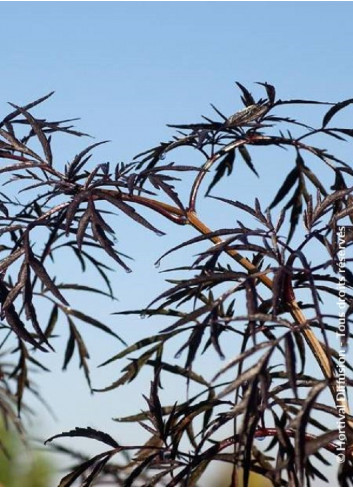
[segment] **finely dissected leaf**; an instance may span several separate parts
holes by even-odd
[[[323,201],[318,203],[317,207],[314,210],[314,214],[313,219],[317,219],[317,218],[322,216],[323,212],[327,210],[328,207],[352,192],[353,190],[353,186],[342,190],[338,190],[325,197]]]
[[[163,415],[169,415],[172,413],[177,413],[190,412],[190,410],[200,409],[200,412],[204,411],[207,407],[210,407],[210,399],[213,399],[214,393],[212,389],[211,390],[207,388],[205,391],[201,391],[196,395],[185,402],[180,404],[178,403],[171,406],[166,406],[162,407]],[[128,422],[141,421],[145,420],[149,418],[149,411],[142,411],[144,412],[135,415],[124,417],[115,418],[116,421],[123,422]],[[206,392],[209,392],[209,396],[208,400],[199,402],[195,404],[196,401],[202,397]],[[221,404],[224,402],[220,401],[220,402],[216,404]],[[154,361],[149,361],[150,364]]]
[[[86,230],[90,221],[91,214],[90,213],[90,209],[86,209],[86,210],[80,219],[77,230],[76,237],[78,248],[81,251],[84,238]]]
[[[166,316],[179,317],[183,317],[185,314],[181,312],[176,309],[166,308],[150,308],[146,309],[127,310],[114,313],[112,314],[121,315],[135,315],[137,314],[142,318],[146,316]]]
[[[177,204],[178,208],[184,210],[183,204],[179,198],[177,193],[174,189],[173,185],[166,183],[170,181],[176,180],[174,178],[163,175],[149,175],[148,178],[149,180],[156,189],[161,189]]]
[[[2,304],[2,308],[6,310],[15,300],[19,294],[23,289],[25,285],[26,279],[26,269],[27,268],[22,265],[19,273],[18,280],[17,284],[14,286],[12,288],[9,292],[5,300]]]
[[[71,358],[73,351],[73,349],[71,353],[71,343],[73,338],[75,347],[77,345],[78,354],[80,361],[80,368],[83,368],[84,374],[89,387],[92,392],[91,383],[90,372],[89,367],[87,361],[89,358],[89,354],[84,340],[72,320],[68,317],[69,326],[71,335],[68,341],[67,348],[64,361],[63,370],[65,369],[67,365]],[[70,338],[72,334],[72,339]]]
[[[22,400],[25,389],[28,384],[28,375],[27,362],[28,355],[27,351],[23,345],[21,345],[21,352],[19,360],[17,367],[18,372],[17,381],[17,390],[16,394],[17,398],[17,409],[19,416],[21,410],[22,404]]]
[[[109,271],[113,270],[112,269],[103,263],[99,261],[92,256],[86,252],[82,250],[80,251],[73,247],[71,249],[75,252],[76,256],[80,257],[80,255],[82,259],[82,256],[92,263],[95,268],[99,274],[103,279],[111,296],[113,296],[113,292],[110,280],[107,274],[104,270]],[[83,268],[85,272],[85,265],[83,260],[83,263],[80,259],[81,264]]]
[[[322,126],[325,128],[332,118],[336,113],[349,105],[353,103],[353,99],[349,99],[342,102],[336,104],[328,110],[323,119]]]
[[[326,382],[320,382],[311,389],[307,397],[302,409],[299,414],[297,418],[296,437],[296,459],[297,469],[299,473],[299,477],[302,483],[304,476],[304,465],[306,453],[305,452],[306,439],[305,438],[305,432],[308,421],[313,404],[326,385]]]
[[[351,137],[353,137],[353,129],[341,128],[331,128],[330,130],[331,134],[333,131],[341,133],[347,135]]]
[[[315,186],[317,188],[321,191],[322,195],[326,196],[327,194],[327,192],[317,176],[306,166],[305,165],[302,167],[302,171],[307,177]]]
[[[285,337],[286,364],[286,368],[290,384],[296,398],[298,397],[298,393],[296,380],[297,376],[296,371],[296,357],[294,349],[295,348],[293,338],[289,332]]]
[[[267,93],[268,99],[271,104],[273,104],[275,101],[276,95],[276,91],[274,86],[265,82],[266,83],[258,82],[258,84],[264,87]]]
[[[187,293],[192,290],[192,286],[203,284],[211,283],[215,284],[230,281],[235,281],[238,279],[244,278],[244,274],[242,273],[231,271],[225,271],[223,272],[218,272],[205,274],[200,275],[196,277],[180,283],[156,297],[151,305],[156,302],[161,300],[162,298],[170,296],[181,289],[185,289]],[[183,320],[186,318],[182,318],[178,322]]]
[[[228,235],[235,234],[239,232],[243,232],[243,229],[239,228],[233,229],[221,229],[214,231],[210,233],[206,233],[186,241],[170,249],[159,258],[155,264],[160,266],[160,263],[165,257],[174,252],[182,248],[198,242],[213,238],[214,237],[219,237],[223,235]]]
[[[244,455],[243,472],[244,486],[249,486],[249,480],[251,464],[252,452],[252,448],[254,441],[254,437],[260,416],[260,412],[256,408],[259,403],[258,394],[258,384],[256,380],[254,380],[249,388],[251,391],[244,418],[244,434],[246,437],[244,447]]]
[[[119,444],[108,434],[104,432],[94,429],[90,427],[84,428],[76,427],[76,428],[67,432],[63,432],[57,435],[51,437],[45,441],[45,444],[49,443],[56,439],[64,437],[81,437],[93,439],[101,442],[110,446],[114,448],[118,448]]]
[[[232,368],[242,361],[260,350],[271,346],[271,342],[267,341],[258,344],[241,353],[240,353],[226,365],[214,376],[212,380],[214,381],[217,379],[228,370]]]
[[[241,83],[237,82],[236,83],[236,84],[240,89],[242,92],[243,96],[241,97],[244,104],[245,105],[247,106],[254,105],[257,103],[251,94]]]
[[[268,361],[268,359],[271,354],[274,347],[271,347],[267,353],[262,357],[259,362],[242,373],[236,380],[232,382],[222,391],[217,395],[217,399],[221,399],[236,389],[241,385],[249,382],[253,380],[253,378],[257,376],[262,369],[264,364]]]
[[[45,156],[48,163],[51,167],[53,158],[52,155],[51,146],[46,136],[37,120],[25,109],[21,107],[17,106],[13,104],[10,104],[24,116],[27,120],[36,134],[40,143],[41,143],[43,150]]]
[[[274,104],[276,105],[295,104],[303,104],[303,105],[307,104],[312,105],[310,104],[317,105],[336,105],[330,102],[325,102],[313,100],[299,99],[291,99],[289,100],[279,100]]]
[[[210,462],[210,460],[202,460],[198,465],[192,472],[188,480],[188,485],[192,487],[197,486],[197,484],[202,476],[206,470]]]
[[[344,211],[339,212],[334,215],[334,220],[337,221],[347,216],[349,216],[351,220],[352,219],[353,213],[353,205],[350,205],[350,206],[343,210]]]
[[[302,99],[277,100],[274,86],[260,82],[263,98],[257,99],[242,84],[238,84],[244,108],[229,118],[213,105],[216,115],[202,118],[201,122],[173,125],[173,137],[138,156],[139,161],[112,163],[92,160],[95,143],[79,153],[63,168],[53,165],[52,136],[63,133],[81,136],[67,121],[48,122],[29,111],[38,101],[16,110],[0,124],[0,157],[7,188],[15,185],[15,195],[0,193],[0,254],[0,300],[2,304],[0,331],[0,416],[19,429],[16,408],[25,411],[28,392],[40,399],[33,375],[48,368],[37,356],[37,348],[45,351],[49,340],[57,341],[63,316],[69,321],[63,351],[63,366],[66,370],[75,355],[90,387],[89,355],[84,332],[89,325],[120,339],[105,320],[66,306],[60,293],[72,290],[72,298],[82,292],[113,298],[114,283],[108,274],[114,270],[95,258],[100,253],[128,269],[123,261],[127,258],[116,246],[118,231],[111,220],[117,209],[122,218],[130,218],[156,233],[155,218],[165,218],[196,234],[163,255],[190,245],[197,245],[197,256],[166,271],[168,286],[158,293],[152,308],[137,305],[124,313],[145,315],[162,332],[148,331],[143,338],[109,358],[102,365],[126,358],[123,368],[107,391],[149,374],[150,393],[144,397],[148,405],[138,414],[124,416],[119,421],[137,422],[148,434],[149,440],[136,446],[129,444],[124,452],[112,435],[88,428],[65,432],[66,453],[77,459],[60,485],[107,483],[114,486],[193,485],[202,483],[200,476],[212,461],[226,461],[233,469],[230,485],[248,485],[250,472],[263,473],[277,487],[310,485],[326,479],[321,467],[332,461],[323,454],[335,455],[337,407],[324,393],[319,404],[316,397],[327,389],[335,397],[335,386],[327,366],[339,367],[339,352],[330,346],[342,320],[326,299],[338,298],[337,274],[345,278],[345,331],[340,338],[342,348],[353,336],[351,332],[353,305],[350,249],[353,243],[352,220],[352,166],[336,155],[336,147],[352,143],[353,128],[328,127],[333,117],[353,99],[323,108],[323,123],[312,127],[289,115],[272,115],[272,110],[299,109],[301,104],[315,104],[318,111],[325,103]],[[236,151],[255,174],[261,164],[266,175],[266,159],[257,157],[268,150],[287,149],[287,159],[274,160],[287,171],[280,182],[275,171],[267,180],[274,185],[272,206],[282,206],[279,218],[264,208],[268,204],[250,192],[244,204],[236,200],[238,187],[246,184],[232,172]],[[223,194],[217,200],[220,214],[227,203],[233,206],[235,224],[212,232],[201,218],[201,189],[210,189],[224,177],[231,178],[229,200]],[[107,288],[102,291],[99,284],[65,279],[60,275],[67,271],[59,266],[57,279],[51,274],[48,261],[63,265],[68,249],[74,252],[83,274],[92,267]],[[107,443],[110,450],[89,459],[71,449],[70,437],[82,436]],[[346,452],[347,462],[339,467],[340,485],[352,483],[352,458]],[[231,355],[223,367],[215,364],[208,353],[212,347],[220,357]],[[187,150],[196,165],[179,164],[180,150]],[[297,232],[295,245],[288,243],[304,217],[304,227]],[[313,367],[304,361],[309,351],[318,365]],[[168,406],[164,399],[171,387],[175,398]],[[257,154],[256,170],[250,156],[251,146]],[[214,372],[203,372],[203,364],[214,367]],[[347,396],[353,381],[346,375]],[[109,463],[114,454],[119,454],[117,463]],[[155,216],[145,218],[143,208]],[[346,258],[339,266],[344,246]],[[346,361],[347,375],[353,367]],[[243,469],[243,482],[238,476]]]
[[[82,312],[71,308],[65,308],[64,310],[67,315],[75,317],[80,320],[93,326],[116,338],[120,341],[125,345],[126,344],[122,338],[103,323],[100,321],[90,316],[89,316]]]
[[[227,153],[223,159],[219,163],[217,167],[215,175],[213,179],[207,189],[206,194],[210,194],[209,193],[214,186],[220,181],[227,171],[227,176],[229,176],[232,172],[235,159],[236,151],[235,149],[228,151]]]
[[[68,365],[72,358],[75,348],[76,343],[75,328],[74,324],[70,320],[70,334],[69,338],[67,342],[66,348],[64,356],[64,362],[62,368],[64,370],[66,369]]]
[[[1,168],[0,169],[0,174],[3,173],[16,171],[24,169],[43,168],[43,164],[38,162],[32,161],[27,161],[29,162],[25,162],[9,165],[5,167]]]
[[[18,337],[23,340],[29,343],[33,346],[45,352],[47,351],[39,342],[35,340],[31,333],[26,329],[24,323],[20,318],[13,305],[9,303],[9,305],[4,312],[6,320],[11,328]],[[0,283],[0,302],[4,303],[8,295],[8,290],[1,280]]]
[[[22,110],[26,110],[27,111],[36,106],[40,104],[52,96],[55,92],[53,91],[46,95],[22,107]],[[6,116],[2,121],[0,125],[1,126],[3,125],[20,115],[21,112],[18,107],[17,109]]]
[[[190,313],[177,321],[163,330],[165,332],[170,332],[184,325],[196,320],[204,314],[210,311],[214,306],[210,304],[197,308]],[[193,349],[197,344],[199,347],[203,334],[204,328],[199,328],[181,350],[179,350],[179,355],[183,350],[183,349],[189,346]]]
[[[112,241],[107,237],[101,224],[92,221],[91,225],[94,238],[96,239],[107,254],[114,259],[117,263],[123,267],[126,272],[131,272],[131,270],[118,255],[116,251],[114,250]]]
[[[131,473],[124,482],[124,487],[132,487],[134,482],[143,471],[154,459],[156,457],[156,453],[152,453],[151,455],[147,455],[151,452],[151,449],[147,449],[146,453],[142,458],[142,462],[139,464],[135,464],[137,465]],[[155,452],[156,452],[159,447],[156,447]]]
[[[94,202],[92,198],[88,198],[88,207],[90,210],[92,225],[92,229],[94,225],[95,226],[99,227],[104,232],[106,232],[112,235],[114,234],[114,230],[113,229],[103,217],[106,213],[104,211],[97,209]]]
[[[151,149],[138,154],[134,158],[134,160],[139,160],[136,168],[139,169],[147,162],[149,161],[147,168],[153,168],[160,160],[162,155],[163,156],[164,155],[166,150],[169,145],[168,143],[161,143],[160,146],[155,147]],[[140,158],[141,156],[145,156],[144,157],[141,161]]]
[[[17,139],[13,133],[10,133],[2,129],[0,129],[0,134],[4,139],[10,143],[12,151],[18,151],[23,153],[24,154],[28,154],[33,157],[35,158],[35,160],[39,159],[41,163],[42,163],[38,155],[34,152],[25,146],[22,142]]]
[[[241,209],[255,217],[257,217],[257,214],[255,210],[251,207],[238,201],[233,201],[229,199],[223,198],[221,197],[209,196],[210,198],[224,202],[234,206]]]
[[[94,471],[95,464],[108,456],[112,451],[108,451],[97,455],[92,458],[81,464],[71,472],[65,476],[60,480],[59,487],[69,487],[83,474],[89,469],[93,467]]]
[[[317,454],[321,448],[328,446],[332,442],[336,440],[337,440],[338,431],[337,430],[333,430],[327,432],[312,439],[306,441],[305,446],[306,456],[308,456],[312,454]]]
[[[96,143],[95,143],[87,147],[82,151],[78,154],[75,157],[72,161],[68,166],[67,174],[69,178],[72,178],[74,174],[75,174],[81,170],[84,165],[87,161],[87,159],[83,161],[82,160],[91,150],[99,146],[108,142],[110,142],[106,140]]]
[[[285,209],[292,207],[290,218],[290,230],[288,236],[287,242],[289,243],[293,236],[295,230],[297,226],[302,209],[303,205],[302,203],[303,199],[302,190],[302,186],[300,182],[292,198],[285,207]]]
[[[57,286],[54,283],[47,272],[44,267],[39,260],[32,255],[29,258],[29,264],[35,273],[37,277],[41,280],[44,286],[48,288],[53,295],[64,304],[68,305],[68,303],[61,293]]]
[[[301,334],[298,334],[298,332],[293,333],[296,343],[299,353],[301,362],[301,366],[300,373],[301,375],[305,370],[306,358],[306,354],[305,343],[303,338]]]
[[[108,454],[97,462],[96,463],[93,469],[90,474],[86,477],[82,483],[82,487],[90,487],[93,483],[97,477],[103,470],[113,455],[115,455],[116,451],[112,451],[112,452]]]
[[[211,103],[210,106],[211,104],[211,106],[218,115],[225,121],[227,120],[227,116],[226,116],[216,107],[215,106],[215,105]]]
[[[219,130],[224,127],[222,123],[213,121],[212,122],[206,117],[203,118],[210,122],[206,123],[177,124],[167,124],[167,128],[168,127],[181,130],[185,130],[183,129],[194,131],[196,134],[184,137],[176,140],[165,145],[165,152],[169,151],[177,147],[186,146],[191,142],[198,141],[198,147],[202,146],[202,143],[207,135],[208,131]],[[163,158],[163,152],[162,155]]]
[[[177,365],[172,365],[168,363],[164,362],[159,362],[152,360],[148,360],[147,364],[154,366],[159,366],[161,370],[165,370],[166,371],[186,378],[202,385],[209,386],[210,384],[200,375],[194,372],[189,368],[184,368]]]
[[[17,250],[13,252],[8,256],[0,261],[0,273],[4,272],[5,270],[21,256],[23,255],[24,251],[24,249],[22,248],[18,248]]]
[[[287,196],[290,189],[294,186],[297,181],[299,176],[298,171],[298,170],[295,166],[288,175],[280,188],[277,193],[274,199],[270,205],[270,209],[276,206],[283,198]]]
[[[244,160],[246,164],[257,177],[259,177],[259,175],[254,166],[251,158],[250,154],[245,145],[243,145],[238,147],[238,150],[240,154]]]
[[[75,217],[79,207],[82,202],[87,199],[88,195],[88,193],[84,192],[74,195],[71,202],[69,205],[66,210],[66,236],[69,236],[70,232],[71,225]],[[82,220],[83,216],[81,219]]]
[[[180,332],[175,332],[165,333],[156,335],[140,340],[137,342],[126,348],[118,354],[112,357],[100,365],[98,366],[104,366],[112,362],[125,357],[129,354],[135,351],[143,348],[153,343],[161,342],[162,344],[166,340],[171,338]]]
[[[98,288],[80,284],[70,283],[61,283],[56,286],[61,290],[73,290],[87,292],[102,295],[109,298],[115,300],[119,300],[110,294],[112,293],[108,293]]]
[[[140,224],[149,229],[153,231],[159,236],[166,234],[156,228],[138,213],[136,211],[133,207],[118,199],[113,197],[108,194],[104,194],[104,197],[106,200],[114,205],[131,218]]]
[[[104,388],[98,389],[92,389],[96,392],[104,392],[115,389],[124,384],[131,381],[137,376],[141,369],[148,361],[152,356],[160,350],[160,344],[152,348],[140,356],[139,358],[135,359],[123,369],[126,373],[121,376],[118,380],[114,382],[109,386]]]
[[[142,176],[144,177],[150,175],[156,174],[160,174],[163,171],[172,171],[183,172],[194,171],[198,172],[199,170],[200,169],[196,166],[186,165],[175,165],[174,162],[169,163],[171,164],[165,165],[160,165],[156,168],[147,169],[140,172],[139,175],[135,174],[135,178]],[[167,178],[173,180],[172,176]],[[163,176],[166,177],[166,175]]]

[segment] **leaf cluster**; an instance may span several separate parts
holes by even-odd
[[[353,129],[331,126],[337,113],[352,104],[353,98],[336,104],[300,99],[280,100],[273,85],[260,83],[265,98],[256,99],[245,86],[237,82],[244,108],[229,117],[213,106],[216,117],[203,117],[201,122],[173,125],[175,137],[136,156],[131,163],[91,163],[93,151],[101,142],[88,146],[62,168],[54,163],[52,136],[86,136],[72,127],[71,120],[50,122],[33,116],[34,108],[50,97],[52,93],[23,107],[11,104],[13,109],[0,123],[0,157],[6,186],[21,191],[1,193],[0,218],[1,253],[0,268],[1,333],[0,356],[0,410],[4,418],[16,424],[26,391],[41,396],[33,386],[31,365],[45,371],[45,364],[37,360],[38,352],[53,352],[56,336],[62,336],[65,320],[67,336],[62,369],[67,369],[75,353],[91,391],[111,391],[133,381],[146,368],[151,374],[150,390],[145,396],[146,409],[116,420],[120,423],[138,423],[146,432],[147,441],[138,446],[120,445],[112,434],[89,428],[76,428],[48,439],[83,437],[101,442],[109,448],[90,459],[56,444],[58,450],[70,452],[77,461],[60,483],[64,487],[78,482],[85,486],[109,482],[124,486],[143,485],[195,486],[199,483],[208,466],[216,461],[230,463],[233,469],[231,485],[236,485],[241,468],[246,486],[251,472],[260,473],[277,486],[301,486],[327,480],[324,467],[333,463],[339,451],[337,424],[341,414],[329,395],[340,373],[340,352],[334,340],[339,332],[342,348],[347,348],[352,338],[350,328],[353,309],[351,257],[353,238],[353,166],[310,141],[319,138],[341,144],[353,137]],[[121,313],[160,317],[166,323],[162,331],[125,347],[101,365],[124,362],[121,375],[105,388],[92,387],[88,349],[78,321],[122,341],[116,331],[101,319],[70,306],[75,293],[98,294],[114,300],[110,277],[113,264],[130,273],[127,256],[117,249],[116,212],[160,236],[159,225],[143,216],[144,207],[180,226],[192,226],[199,233],[188,241],[178,244],[161,257],[195,245],[203,249],[192,262],[168,273],[183,274],[182,278],[169,279],[169,287],[146,307]],[[268,210],[254,195],[254,206],[222,197],[212,197],[214,204],[234,211],[236,226],[211,231],[195,213],[203,180],[208,180],[206,196],[235,171],[235,163],[239,158],[257,178],[262,164],[252,159],[253,147],[287,149],[291,168],[274,193]],[[83,271],[93,265],[107,288],[63,281],[55,276],[51,262],[63,264],[63,255],[70,249]],[[294,106],[320,106],[325,111],[317,128],[275,112]],[[346,413],[346,462],[339,467],[338,478],[340,485],[352,485],[352,418]],[[308,329],[318,338],[331,372],[329,378],[312,365],[320,355],[305,343]],[[182,146],[204,157],[202,166],[165,162]],[[171,380],[185,384],[185,398],[178,393],[172,403],[165,403],[162,390]],[[345,281],[344,315],[330,306],[338,298],[337,280]],[[191,182],[188,202],[183,200],[176,187],[187,175]],[[200,372],[200,360],[213,350],[212,374]],[[346,360],[345,392],[348,397],[352,387],[351,364]],[[320,178],[322,164],[331,173],[331,187]],[[306,314],[304,324],[293,317],[293,304]],[[48,317],[43,318],[42,305],[50,304]],[[103,252],[111,262],[100,261]],[[272,215],[281,205],[277,218]],[[169,355],[174,347],[175,359]]]

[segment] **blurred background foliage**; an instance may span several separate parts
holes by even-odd
[[[2,448],[0,451],[0,485],[7,487],[23,486],[24,487],[45,487],[54,484],[54,476],[57,471],[53,460],[49,458],[31,445],[24,444],[17,432],[7,429],[0,422],[0,437]]]
[[[223,463],[219,463],[214,465],[214,472],[208,476],[205,482],[210,487],[230,487],[231,482],[232,478],[232,467],[228,464]],[[272,487],[271,482],[266,478],[260,474],[252,472],[250,474],[248,487]],[[238,488],[243,486],[242,472],[240,468],[238,476],[239,476],[239,481]]]

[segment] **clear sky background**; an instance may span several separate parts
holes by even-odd
[[[110,139],[111,143],[97,151],[95,163],[124,161],[129,162],[134,155],[171,135],[165,123],[198,121],[201,114],[211,115],[210,101],[229,115],[242,107],[234,84],[236,80],[246,85],[260,80],[275,84],[281,98],[310,98],[337,101],[353,96],[352,28],[353,6],[351,2],[172,2],[168,3],[58,2],[0,2],[2,42],[0,92],[0,113],[7,113],[6,101],[24,104],[52,90],[57,92],[37,113],[55,119],[79,116],[83,119],[76,124],[80,129],[95,136],[97,140]],[[110,430],[121,441],[138,439],[136,433],[121,428],[109,418],[130,413],[132,404],[136,413],[143,404],[135,386],[128,386],[125,390],[91,397],[74,365],[64,375],[58,371],[63,358],[59,350],[57,356],[48,360],[55,374],[42,376],[43,396],[48,397],[58,417],[55,423],[45,412],[34,429],[45,438],[78,425]],[[116,328],[127,341],[135,340],[149,331],[144,321],[110,316],[111,312],[146,305],[163,287],[162,277],[153,266],[154,261],[176,241],[192,235],[173,234],[173,226],[166,223],[161,226],[171,237],[158,238],[135,225],[119,220],[121,249],[135,257],[134,273],[127,276],[120,269],[114,277],[114,286],[120,303],[104,305],[99,317]],[[120,346],[95,331],[87,331],[93,350],[93,366],[119,350]],[[256,178],[245,169],[246,182],[239,195],[234,195],[234,181],[229,181],[224,191],[231,197],[251,203],[256,195],[265,196],[264,187],[257,187]],[[57,149],[56,157],[59,166],[92,141],[65,139],[65,144]],[[102,386],[108,382],[102,370],[93,375],[95,385]],[[211,224],[218,225],[223,216],[212,214],[207,219]],[[115,363],[109,374],[112,380],[118,376],[121,367]],[[94,308],[94,303],[79,299],[79,308]],[[277,162],[267,161],[273,168],[271,179],[277,174]],[[69,275],[72,263],[69,258],[65,264]],[[347,121],[351,128],[353,120],[350,116]],[[176,263],[172,258],[167,264],[172,266]],[[254,87],[254,91],[260,95],[261,89]],[[132,292],[139,301],[132,299]]]

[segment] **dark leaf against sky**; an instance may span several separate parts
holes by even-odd
[[[117,486],[146,485],[198,485],[207,467],[216,460],[233,464],[232,486],[239,485],[238,469],[242,469],[245,486],[252,472],[264,474],[274,486],[301,486],[326,480],[326,473],[319,464],[333,464],[339,451],[337,422],[345,415],[346,462],[338,468],[339,483],[352,484],[353,424],[348,405],[336,406],[340,347],[346,351],[352,339],[352,276],[353,170],[351,161],[343,161],[337,148],[352,145],[353,127],[329,127],[334,117],[353,103],[353,98],[337,103],[299,99],[279,99],[275,87],[267,82],[255,85],[260,97],[237,81],[240,97],[239,107],[216,108],[196,121],[170,125],[171,137],[123,163],[116,154],[111,162],[95,160],[95,149],[106,141],[91,144],[63,164],[55,159],[56,144],[64,137],[85,136],[71,125],[72,119],[50,121],[36,116],[37,106],[48,99],[52,93],[23,106],[11,104],[14,109],[0,121],[0,175],[7,192],[0,195],[0,416],[20,429],[17,413],[26,409],[27,397],[35,392],[33,367],[46,373],[46,359],[38,356],[38,351],[51,355],[59,336],[65,340],[60,352],[64,371],[71,369],[75,357],[92,392],[120,390],[137,378],[148,379],[146,391],[135,393],[146,400],[146,407],[138,414],[136,409],[116,421],[138,423],[146,435],[145,442],[121,446],[113,435],[94,428],[76,428],[51,437],[48,441],[80,437],[108,445],[109,449],[92,457],[78,457],[60,486],[106,484]],[[180,250],[198,253],[189,261],[184,253],[179,266],[166,270],[168,284],[147,306],[134,297],[135,305],[112,320],[95,306],[94,296],[107,301],[107,312],[116,295],[111,272],[131,271],[121,247],[128,250],[133,236],[124,236],[122,222],[127,220],[161,236],[165,220],[179,227],[174,243],[157,262]],[[116,348],[99,363],[116,367],[113,379],[96,388],[90,361],[91,346],[85,334],[88,327],[116,342]],[[145,336],[130,346],[123,342],[124,331],[117,331],[115,319],[137,313],[159,323],[161,332],[145,331]],[[241,203],[236,191],[244,185],[237,162],[248,166],[247,179],[267,179],[261,195],[249,195],[248,203]],[[84,274],[92,265],[102,283],[81,282],[62,263],[64,253],[71,253]],[[199,205],[205,196],[218,214],[231,210],[229,224],[212,230],[207,225],[207,212]],[[336,335],[343,322],[339,309],[332,306],[344,277],[344,334]],[[297,117],[301,107],[323,111],[316,126]],[[345,384],[348,402],[352,394],[351,364],[347,358]],[[75,303],[79,294],[86,294],[94,311],[79,309]],[[152,233],[139,243],[143,254],[154,238]],[[273,148],[280,151],[271,152],[271,175],[265,154]],[[230,181],[231,197],[225,197],[225,181]],[[195,235],[182,236],[186,227]],[[137,143],[138,132],[131,128]],[[217,189],[219,196],[209,195]]]

